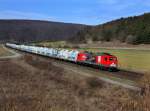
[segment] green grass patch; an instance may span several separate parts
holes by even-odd
[[[66,41],[59,41],[53,42],[55,41],[52,42],[48,41],[44,41],[42,42],[34,43],[34,45],[38,45],[48,47],[63,47],[67,44]]]

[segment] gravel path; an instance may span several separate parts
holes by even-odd
[[[12,53],[12,55],[8,56],[6,56],[0,57],[0,59],[7,59],[12,58],[16,58],[21,56],[21,54],[17,53],[13,50],[6,48],[3,44],[2,46],[3,48],[8,51]]]

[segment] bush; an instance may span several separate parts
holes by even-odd
[[[133,98],[132,96],[132,98],[124,103],[123,104],[121,108],[121,111],[150,111],[150,104],[149,106],[150,102],[150,98],[149,100],[150,96],[150,76],[149,74],[145,74],[143,78],[140,79],[142,80],[138,83],[142,85],[141,86],[142,89],[139,95],[138,94],[136,98]]]
[[[137,39],[137,37],[132,35],[128,35],[126,39],[126,42],[130,44],[135,44]]]
[[[99,79],[95,77],[89,77],[91,78],[87,78],[87,84],[88,84],[90,88],[102,88],[103,86],[103,81],[102,81]]]
[[[81,47],[79,45],[75,45],[75,46],[72,47],[78,49]]]

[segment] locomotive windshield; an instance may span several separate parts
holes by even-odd
[[[116,61],[116,58],[114,57],[110,57],[109,60],[112,61]]]

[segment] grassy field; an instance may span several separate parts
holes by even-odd
[[[113,49],[97,48],[96,49],[90,48],[86,48],[84,49],[79,49],[82,50],[87,50],[93,52],[107,52],[112,54],[118,57],[119,65],[120,68],[130,70],[140,71],[144,71],[149,72],[150,70],[150,51],[148,50],[142,50],[126,49]]]
[[[37,45],[49,47],[64,47],[67,43],[64,41],[60,41],[52,42],[48,41],[44,41],[42,42],[38,42],[33,44],[33,45]]]
[[[0,57],[7,56],[13,55],[12,54],[12,53],[6,50],[1,46],[3,45],[0,45]]]

